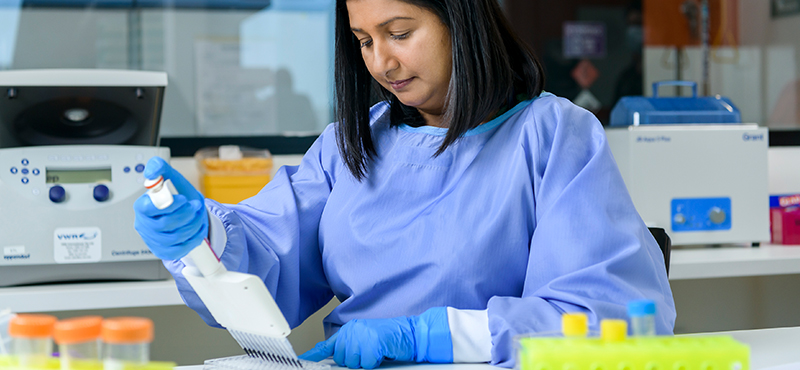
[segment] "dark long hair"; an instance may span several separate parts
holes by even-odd
[[[452,48],[452,68],[443,120],[449,129],[436,155],[440,154],[470,129],[475,128],[501,109],[514,101],[515,96],[520,94],[530,97],[538,96],[543,89],[544,77],[542,66],[533,53],[513,32],[496,0],[400,0],[427,9],[437,15],[450,31]],[[351,173],[360,181],[366,176],[368,162],[377,155],[370,128],[369,110],[373,92],[390,101],[391,125],[409,124],[413,126],[425,124],[417,109],[404,105],[391,93],[374,81],[363,60],[359,42],[350,29],[346,0],[336,0],[335,43],[335,66],[336,118],[339,123],[337,142],[344,161]]]

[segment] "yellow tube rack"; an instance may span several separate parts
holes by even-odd
[[[0,370],[61,370],[61,366],[59,358],[54,357],[48,358],[39,365],[34,367],[26,366],[20,366],[16,356],[0,355]],[[127,363],[122,367],[116,370],[172,370],[177,364],[173,362],[151,362],[144,364]],[[77,361],[73,360],[71,369],[76,370],[104,370],[102,361]]]
[[[750,358],[750,348],[728,336],[691,337],[683,336],[656,336],[653,337],[630,338],[618,341],[603,340],[599,338],[539,337],[522,337],[517,340],[517,362],[516,366],[518,370],[749,370]]]

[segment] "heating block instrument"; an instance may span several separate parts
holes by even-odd
[[[674,245],[697,245],[765,242],[770,240],[768,183],[768,129],[752,124],[688,124],[664,125],[660,124],[607,128],[606,133],[609,144],[637,211],[648,226],[665,228]]]

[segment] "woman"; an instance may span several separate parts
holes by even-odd
[[[169,208],[159,212],[145,195],[136,202],[136,229],[174,275],[184,300],[212,326],[216,323],[180,274],[183,264],[178,260],[207,236],[227,269],[255,274],[264,280],[291,326],[296,326],[335,296],[342,302],[325,320],[327,340],[300,357],[317,361],[331,355],[340,366],[374,368],[384,360],[431,362],[486,362],[511,367],[514,360],[512,338],[518,334],[558,331],[563,312],[586,312],[594,329],[602,318],[624,318],[627,301],[649,297],[658,303],[657,329],[660,334],[672,333],[675,313],[661,252],[634,208],[607,145],[603,129],[594,116],[563,99],[542,92],[542,67],[510,30],[495,0],[336,0],[336,74],[338,123],[329,125],[305,155],[299,167],[283,167],[259,194],[235,206],[206,200],[160,158],[149,161],[144,176],[171,178],[181,194]],[[387,100],[370,108],[367,104],[374,84]]]

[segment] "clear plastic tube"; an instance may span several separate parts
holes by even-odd
[[[105,343],[104,360],[127,362],[142,364],[146,364],[149,360],[149,343],[140,343]]]
[[[101,351],[101,342],[97,339],[76,343],[59,345],[59,353],[63,364],[64,360],[72,359],[85,360],[99,360]],[[61,369],[65,368],[63,365]]]

